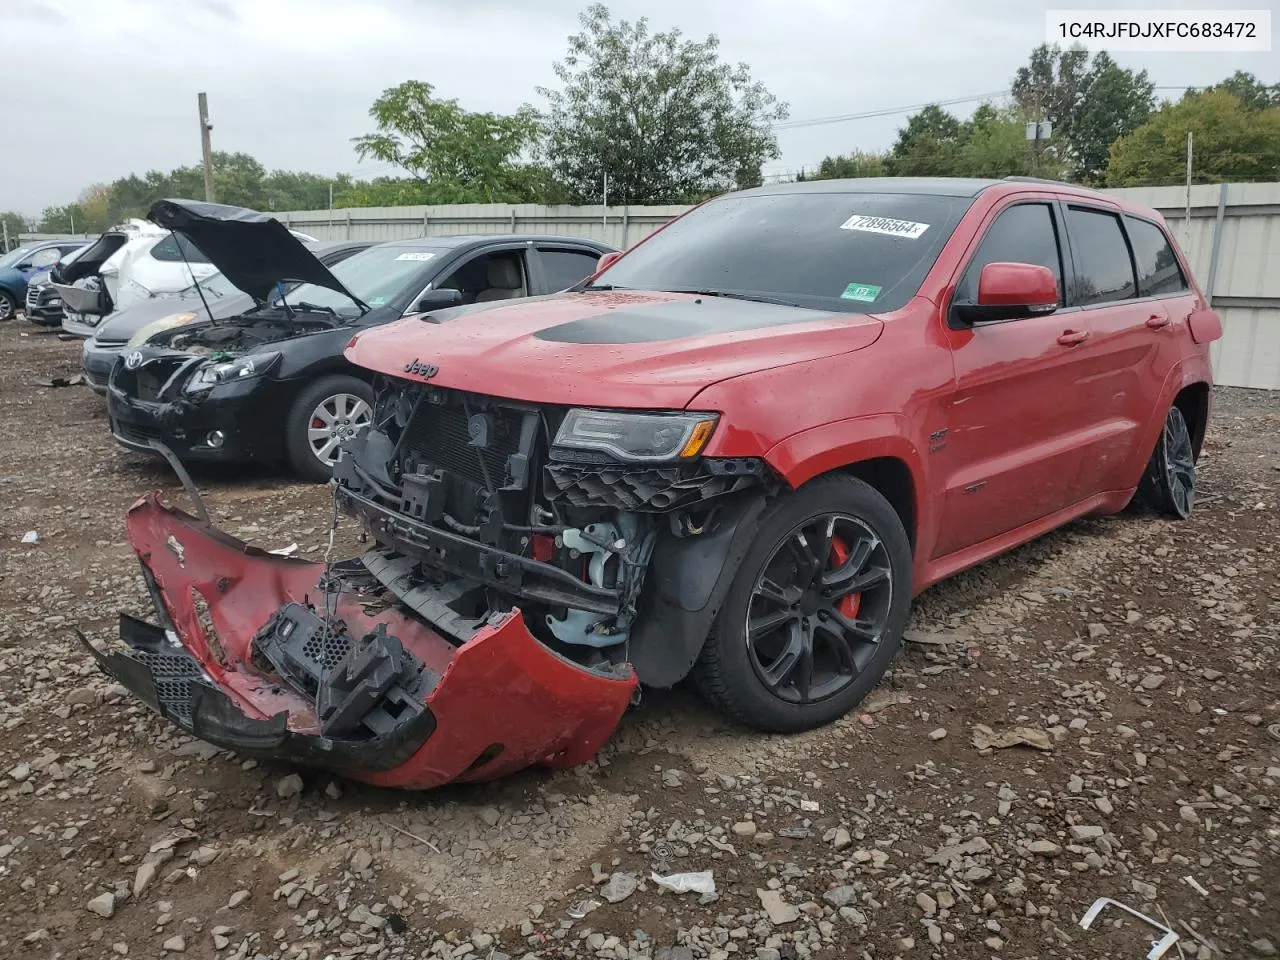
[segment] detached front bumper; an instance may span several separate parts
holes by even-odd
[[[127,650],[105,655],[84,642],[101,668],[174,724],[206,741],[242,753],[333,769],[354,779],[389,787],[424,789],[450,782],[493,779],[532,765],[567,767],[590,760],[612,733],[637,688],[634,672],[608,674],[583,668],[553,653],[529,633],[517,609],[490,621],[458,647],[395,604],[386,607],[381,587],[369,589],[358,576],[326,578],[323,564],[267,554],[165,505],[152,493],[129,508],[126,526],[156,607],[159,627],[122,615],[120,633]],[[262,639],[289,610],[309,616],[326,608],[326,585],[332,625],[356,640],[345,655],[321,676],[318,689],[306,693],[264,659]],[[387,646],[402,646],[404,669],[390,686],[385,673],[353,686],[359,651]],[[335,702],[356,722],[344,736],[322,731],[335,714]]]

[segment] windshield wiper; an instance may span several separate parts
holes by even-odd
[[[579,292],[596,291],[628,290],[632,288],[610,284],[592,284],[580,287]]]
[[[710,289],[669,289],[660,292],[717,297],[795,307],[799,305],[794,302],[779,298],[753,294],[749,294]]]
[[[291,305],[295,310],[299,310],[305,312],[322,312],[331,314],[336,318],[340,316],[335,309],[329,306],[318,305],[308,302],[296,302]]]

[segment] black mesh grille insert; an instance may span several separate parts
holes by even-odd
[[[409,426],[405,447],[413,460],[441,468],[479,486],[486,486],[485,470],[481,466],[482,459],[490,481],[494,487],[506,486],[508,477],[507,460],[519,451],[522,416],[517,412],[490,406],[483,410],[473,408],[470,413],[459,403],[422,403]],[[472,443],[473,437],[488,444],[483,448]]]

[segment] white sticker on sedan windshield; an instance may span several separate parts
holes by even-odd
[[[841,229],[875,233],[912,239],[917,239],[928,229],[929,224],[868,215],[853,215],[841,225]]]
[[[435,253],[431,252],[406,252],[396,257],[396,261],[428,261],[434,258]]]

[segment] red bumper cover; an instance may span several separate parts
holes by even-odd
[[[371,597],[352,587],[330,588],[328,608],[353,636],[365,636],[381,627],[421,664],[425,678],[421,716],[380,738],[338,739],[323,734],[315,699],[285,682],[254,651],[254,639],[287,603],[325,609],[324,564],[265,553],[165,504],[153,493],[132,505],[126,519],[129,540],[139,557],[162,625],[157,627],[123,616],[120,633],[129,650],[107,656],[89,647],[101,667],[177,725],[208,741],[242,752],[331,768],[355,779],[390,787],[424,790],[447,782],[489,780],[532,765],[567,767],[590,760],[610,736],[637,688],[634,671],[611,675],[581,667],[557,655],[531,635],[517,609],[489,623],[458,647],[419,620],[393,607],[377,609]]]

